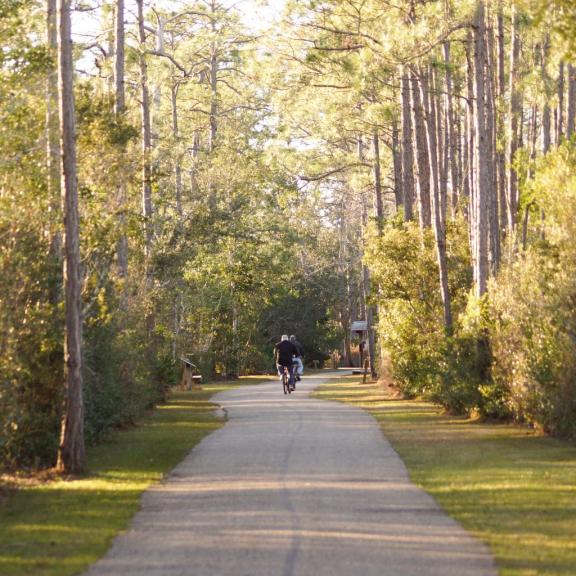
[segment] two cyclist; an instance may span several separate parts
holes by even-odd
[[[274,356],[278,373],[281,379],[284,372],[284,368],[287,368],[290,378],[290,385],[293,390],[295,387],[296,376],[294,368],[296,363],[298,365],[296,371],[302,373],[300,368],[302,360],[298,363],[297,358],[301,358],[301,354],[302,348],[294,343],[295,341],[295,336],[293,342],[285,333],[274,347]]]

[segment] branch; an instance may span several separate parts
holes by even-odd
[[[382,46],[381,42],[372,36],[361,32],[352,32],[329,27],[320,25],[321,24],[308,23],[303,26],[330,32],[338,35],[342,35],[350,37],[359,37],[367,39],[378,45]]]
[[[352,45],[345,47],[321,47],[316,44],[316,41],[314,41],[314,45],[312,49],[323,51],[341,52],[343,51],[348,52],[360,49],[366,46],[363,44],[358,44]]]
[[[358,166],[367,167],[372,167],[372,165],[368,163],[364,162],[355,163],[336,168],[325,173],[313,176],[299,176],[300,180],[307,182],[311,182],[318,181],[338,173],[342,172],[351,168],[360,167]]]
[[[177,68],[183,73],[186,78],[191,74],[170,55],[166,53],[155,50],[149,50],[145,52],[148,54],[166,58]]]

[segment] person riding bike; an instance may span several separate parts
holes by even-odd
[[[293,358],[297,355],[298,351],[295,345],[289,340],[288,335],[282,335],[281,341],[276,344],[274,348],[274,356],[278,373],[281,379],[284,372],[284,367],[288,368],[288,370],[290,377],[290,385],[293,389],[295,385],[293,366]]]
[[[297,341],[295,335],[291,335],[290,340],[295,346],[298,351],[294,358],[294,362],[297,366],[295,377],[296,382],[297,381],[301,380],[301,376],[303,375],[304,367],[303,361],[304,349],[301,343]]]

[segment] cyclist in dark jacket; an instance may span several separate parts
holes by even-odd
[[[298,350],[294,344],[289,339],[287,335],[282,335],[281,341],[276,344],[274,348],[274,356],[279,376],[281,377],[284,371],[284,367],[288,368],[290,376],[290,386],[294,387],[293,362],[293,358],[298,355]]]

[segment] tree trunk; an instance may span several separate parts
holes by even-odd
[[[476,121],[478,180],[475,205],[474,232],[475,240],[474,277],[477,295],[481,296],[486,292],[488,276],[488,201],[491,193],[492,181],[492,175],[489,170],[490,166],[488,162],[490,149],[486,127],[486,95],[484,77],[486,57],[485,32],[485,9],[484,0],[478,0],[475,19],[475,81],[476,103],[475,111]]]
[[[46,83],[46,122],[45,126],[46,142],[46,164],[48,193],[51,210],[55,218],[60,218],[61,214],[60,149],[59,134],[60,126],[58,109],[59,105],[58,78],[58,34],[57,11],[57,0],[48,0],[46,15],[46,42],[48,51],[54,63],[49,67]],[[57,228],[52,235],[50,253],[54,263],[59,267],[62,265],[62,234]],[[49,300],[55,305],[62,301],[62,286],[59,278],[58,281],[53,283]],[[49,223],[54,226],[54,220]]]
[[[381,171],[379,141],[379,135],[377,130],[373,130],[372,139],[374,163],[374,205],[373,203],[374,217],[376,218],[379,229],[381,229],[384,221],[384,214],[382,194]]]
[[[542,47],[541,68],[542,80],[544,88],[544,95],[545,97],[542,122],[543,139],[542,137],[543,151],[545,154],[550,150],[551,144],[552,129],[551,122],[551,111],[548,99],[548,89],[550,81],[547,71],[547,65],[550,47],[550,39],[548,34],[546,37]]]
[[[564,69],[565,68],[564,61],[561,61],[559,65],[558,86],[557,131],[556,135],[556,139],[557,145],[561,143],[563,139],[564,135],[564,99],[565,83],[564,78],[565,74]]]
[[[124,0],[116,0],[116,27],[115,50],[115,111],[118,116],[125,112],[125,30],[124,19],[125,15]]]
[[[209,116],[210,126],[209,149],[212,153],[216,145],[216,138],[218,126],[218,70],[219,66],[218,55],[218,50],[216,41],[211,42],[210,63],[210,87],[211,91],[210,102],[210,118]],[[211,27],[214,38],[217,34],[216,10],[216,2],[212,0],[211,5]]]
[[[404,206],[404,217],[405,221],[411,221],[413,217],[414,187],[414,153],[412,135],[412,121],[409,72],[407,68],[404,68],[402,74],[402,178],[402,186]]]
[[[451,67],[451,47],[450,42],[445,42],[443,46],[446,71],[445,80],[446,84],[445,107],[446,112],[445,117],[445,154],[447,154],[445,171],[450,174],[450,209],[452,218],[455,217],[458,207],[458,196],[460,187],[457,158],[458,140],[456,128],[457,123],[454,111],[453,96],[453,85]]]
[[[61,138],[61,157],[64,228],[64,277],[65,299],[65,341],[64,345],[65,407],[62,423],[57,465],[58,470],[67,474],[75,474],[83,472],[85,465],[84,416],[82,362],[82,348],[81,265],[79,239],[79,215],[76,164],[75,119],[73,85],[73,64],[71,31],[70,0],[59,0],[58,6],[59,20],[59,91]]]
[[[375,340],[373,326],[373,309],[369,302],[370,286],[370,280],[368,267],[364,263],[362,266],[362,305],[364,312],[364,317],[367,322],[368,348],[369,354],[371,373],[374,380],[377,376],[375,361]],[[366,228],[368,220],[368,214],[366,198],[365,194],[362,194],[361,201],[361,216],[363,228]],[[360,161],[364,162],[364,147],[361,135],[358,140],[358,156]],[[373,146],[378,141],[377,132],[373,132]],[[376,147],[375,154],[378,152],[378,147]]]
[[[59,210],[60,187],[60,150],[59,146],[58,81],[58,69],[55,65],[50,67],[47,78],[46,97],[46,134],[48,187],[50,198],[54,200],[53,205],[54,209]],[[46,26],[47,38],[47,46],[52,58],[57,62],[58,56],[57,0],[47,0]]]
[[[515,230],[519,198],[518,193],[518,175],[514,165],[514,161],[516,153],[519,147],[519,128],[522,111],[522,104],[519,83],[519,66],[520,48],[519,25],[520,19],[515,6],[513,4],[512,13],[511,47],[510,56],[510,109],[509,116],[510,120],[509,138],[507,156],[509,168],[507,202],[507,210],[508,230]]]
[[[143,215],[145,223],[145,257],[148,262],[151,255],[153,235],[152,222],[153,209],[152,198],[151,175],[151,128],[149,94],[148,83],[148,69],[146,55],[146,33],[145,28],[143,0],[136,0],[138,8],[138,19],[140,50],[139,65],[140,65],[141,99],[141,114],[142,162],[142,199]]]
[[[178,147],[180,138],[179,133],[177,98],[178,86],[175,82],[171,87],[172,122],[172,135],[176,151],[174,155],[175,187],[176,210],[179,217],[181,219],[183,214],[182,201],[182,173],[180,153]]]
[[[125,112],[125,26],[124,22],[125,12],[124,0],[116,0],[115,68],[114,80],[115,82],[115,113],[120,118]],[[118,272],[121,278],[127,277],[128,273],[128,241],[125,230],[126,226],[126,219],[125,214],[127,202],[126,183],[120,175],[121,179],[118,186],[119,222],[120,235],[117,246],[117,256]],[[121,155],[125,155],[125,150],[121,150]]]
[[[403,204],[402,175],[402,159],[400,141],[400,131],[398,126],[398,122],[394,120],[392,128],[392,149],[394,172],[394,191],[396,211],[399,211]]]
[[[497,115],[497,124],[496,128],[499,145],[496,151],[497,187],[500,237],[504,239],[507,228],[507,202],[506,195],[507,185],[506,156],[502,144],[505,140],[505,115],[501,113]],[[498,110],[504,110],[504,104],[506,96],[505,53],[505,38],[503,8],[501,0],[498,6],[497,24],[498,28],[497,40],[498,66],[498,71],[497,76],[498,80],[497,89]]]
[[[571,138],[575,130],[576,110],[576,67],[569,63],[568,70],[568,103],[567,118],[566,133],[568,138]]]
[[[486,127],[488,150],[486,161],[488,165],[487,171],[491,176],[491,184],[487,200],[488,206],[490,272],[495,276],[500,264],[500,236],[498,194],[499,185],[496,159],[497,155],[496,132],[496,79],[494,73],[496,69],[495,60],[495,43],[492,19],[490,19],[490,25],[486,30],[487,42],[487,55],[485,63],[485,83],[487,92],[486,97]]]
[[[476,141],[474,111],[475,96],[474,87],[474,72],[473,43],[472,34],[468,30],[466,46],[467,71],[466,80],[467,95],[466,104],[466,126],[463,147],[466,152],[465,159],[466,164],[465,169],[464,192],[468,199],[467,207],[470,224],[470,241],[471,251],[474,256],[476,247],[474,245],[475,237],[472,231],[474,227],[476,190]]]
[[[443,304],[444,322],[446,333],[450,334],[452,330],[452,324],[451,303],[449,289],[445,230],[444,221],[441,214],[442,208],[440,195],[441,191],[439,177],[438,145],[437,136],[437,124],[438,120],[436,112],[436,84],[435,71],[432,67],[429,72],[430,80],[430,86],[428,87],[426,75],[422,74],[420,78],[421,102],[429,102],[426,112],[425,137],[428,150],[428,158],[430,159],[431,187],[432,222],[436,245],[440,285],[440,291]]]
[[[413,117],[412,121],[414,140],[416,142],[417,172],[417,190],[419,214],[419,220],[421,228],[430,227],[431,223],[430,198],[431,179],[430,168],[430,160],[428,156],[428,149],[426,143],[425,129],[425,124],[422,99],[419,84],[419,80],[414,70],[412,70],[411,79],[412,89],[411,93]]]

